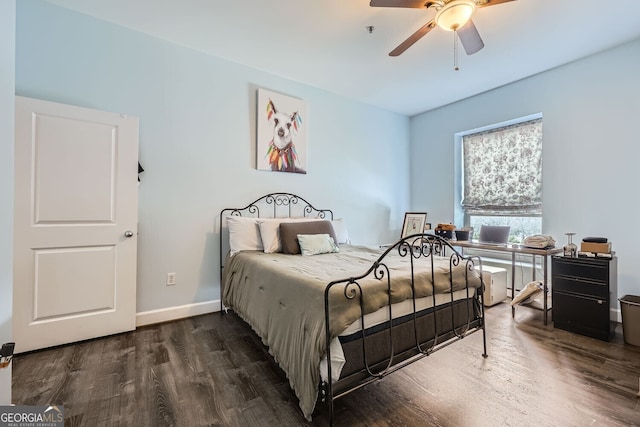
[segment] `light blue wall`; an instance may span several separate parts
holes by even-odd
[[[0,344],[13,341],[12,334],[13,254],[13,197],[14,175],[14,119],[15,103],[14,99],[15,81],[15,19],[16,9],[15,0],[2,0],[0,4]],[[11,367],[0,370],[0,405],[6,405],[11,403]]]
[[[17,10],[16,94],[137,116],[140,120],[140,160],[144,168],[139,195],[138,312],[218,299],[218,241],[214,222],[222,208],[243,205],[267,192],[288,191],[300,194],[316,206],[332,208],[337,217],[345,217],[353,242],[367,244],[386,242],[397,235],[409,203],[409,121],[407,117],[348,100],[330,93],[172,44],[37,0],[20,0]],[[308,117],[308,175],[273,173],[255,170],[255,144],[256,90],[259,86],[307,101]],[[177,286],[165,287],[166,272],[177,272]]]
[[[610,239],[619,258],[618,295],[640,294],[640,273],[637,268],[638,250],[638,232],[635,227],[636,217],[640,211],[639,185],[640,181],[640,139],[637,134],[640,112],[640,40],[622,46],[459,102],[411,118],[411,208],[417,210],[427,210],[433,223],[453,221],[454,205],[460,201],[453,198],[454,180],[454,137],[455,133],[539,112],[543,112],[543,202],[544,206],[543,231],[552,234],[562,246],[565,242],[564,232],[576,232],[579,239],[588,236],[605,236]]]

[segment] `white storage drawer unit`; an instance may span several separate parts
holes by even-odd
[[[484,298],[484,306],[491,306],[499,303],[503,301],[507,298],[507,270],[503,268],[483,265],[483,280],[485,285]]]

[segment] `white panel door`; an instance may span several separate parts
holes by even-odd
[[[16,97],[16,109],[14,253],[14,288],[13,327],[17,353],[113,334],[135,329],[136,291],[138,118],[22,97]]]

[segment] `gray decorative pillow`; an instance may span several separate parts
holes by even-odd
[[[332,237],[334,242],[338,242],[333,228],[330,221],[311,221],[309,222],[284,222],[280,224],[280,234],[282,253],[289,254],[300,254],[301,251],[298,240],[298,235],[327,234]]]
[[[308,256],[322,254],[339,252],[338,246],[328,234],[301,235],[301,233],[298,237],[299,245],[303,256]]]

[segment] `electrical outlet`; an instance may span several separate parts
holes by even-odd
[[[176,273],[174,272],[170,272],[172,273],[167,273],[166,285],[168,286],[175,285],[176,283]]]

